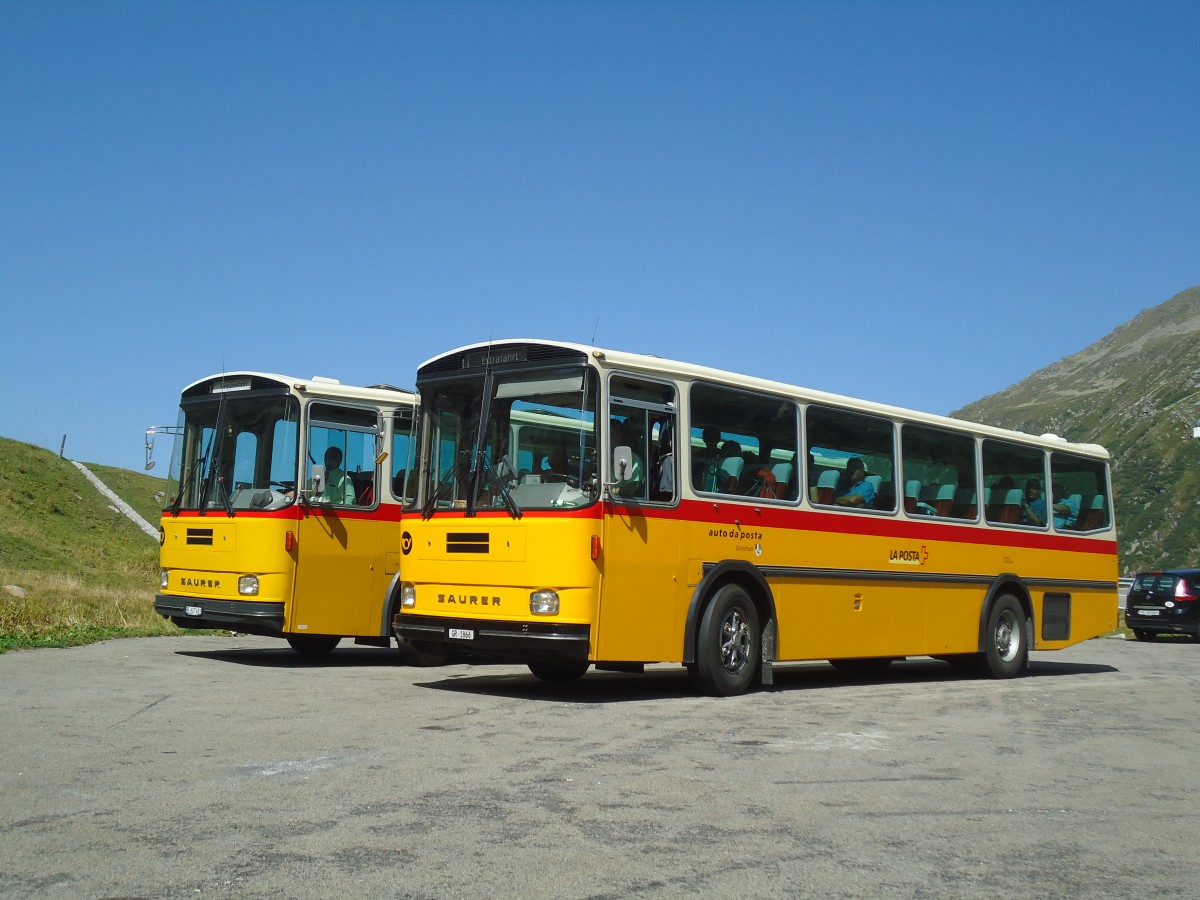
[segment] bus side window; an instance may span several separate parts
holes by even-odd
[[[314,465],[321,464],[325,470],[321,492],[311,497],[314,501],[339,506],[373,506],[375,502],[376,412],[370,410],[321,402],[312,404],[308,437],[308,466],[305,483],[311,483]]]
[[[676,495],[678,465],[675,459],[674,440],[676,418],[675,387],[671,384],[614,374],[612,378],[612,394],[609,415],[609,456],[612,467],[610,483],[613,497],[622,500],[648,500],[652,502],[672,502]],[[631,459],[619,470],[615,452],[617,447],[629,447]]]
[[[1111,521],[1107,486],[1106,467],[1100,462],[1055,451],[1051,455],[1052,498],[1054,505],[1050,514],[1056,528],[1083,531],[1097,530],[1108,527]]]
[[[914,516],[933,516],[949,518],[975,518],[974,512],[970,512],[968,499],[976,483],[975,441],[970,435],[934,427],[906,423],[902,426],[901,436],[905,513]]]
[[[983,443],[984,501],[983,505],[984,517],[989,523],[1043,527],[1047,524],[1047,510],[1045,492],[1045,453],[1037,448],[987,438]]]
[[[760,499],[785,501],[797,495],[795,461],[798,448],[798,411],[794,402],[780,397],[696,382],[691,388],[690,467],[693,489],[699,492],[727,494]]]
[[[895,511],[897,504],[895,453],[895,428],[892,421],[875,416],[839,409],[813,405],[806,412],[806,434],[810,461],[809,478],[818,473],[811,496],[814,503],[853,510],[867,509]]]

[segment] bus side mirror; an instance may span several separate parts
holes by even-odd
[[[617,481],[625,481],[632,471],[632,449],[628,446],[617,446],[614,451],[614,470]]]
[[[320,464],[313,464],[311,471],[308,494],[312,498],[319,497],[324,491],[325,485],[326,471],[324,466]]]
[[[613,452],[613,481],[606,485],[610,491],[620,483],[627,480],[632,473],[633,465],[632,449],[628,446],[617,446]]]

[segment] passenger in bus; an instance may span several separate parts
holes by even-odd
[[[718,463],[720,433],[717,428],[710,426],[704,428],[702,432],[703,448],[697,449],[693,455],[693,483],[698,490],[715,490],[714,480],[715,468]]]
[[[320,502],[339,504],[353,505],[355,500],[355,493],[352,481],[341,466],[343,459],[342,451],[337,446],[331,446],[325,451],[324,460],[326,472],[324,488],[319,498]]]
[[[1027,480],[1021,506],[1021,523],[1040,527],[1046,523],[1046,502],[1041,481],[1035,478]]]
[[[652,500],[669,500],[673,498],[674,492],[674,452],[673,425],[672,421],[668,420],[663,422],[660,428],[657,450],[657,458],[652,462],[651,485]]]
[[[834,501],[836,505],[860,508],[870,508],[875,498],[875,488],[866,478],[866,466],[860,458],[852,457],[847,462],[844,478],[838,487],[838,494]]]
[[[1061,485],[1055,481],[1053,485],[1054,496],[1053,519],[1055,527],[1060,529],[1073,527],[1078,520],[1081,497],[1076,493],[1067,498]]]
[[[740,476],[745,464],[741,446],[737,441],[727,440],[721,446],[719,455],[717,491],[724,493],[737,493]]]
[[[543,482],[563,482],[567,480],[568,474],[567,452],[564,446],[559,444],[552,447],[544,459],[540,474]]]

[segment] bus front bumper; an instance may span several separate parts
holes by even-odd
[[[518,663],[539,662],[577,663],[589,661],[590,625],[584,624],[541,622],[515,622],[480,619],[448,618],[399,613],[392,622],[395,635],[418,648],[438,652],[469,654]]]
[[[257,602],[185,597],[157,594],[154,605],[156,613],[185,628],[230,630],[250,634],[269,636],[277,636],[283,633],[284,607],[283,602]]]

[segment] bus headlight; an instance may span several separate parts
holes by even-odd
[[[257,575],[242,575],[238,581],[238,591],[240,595],[257,595],[259,592],[259,584]]]
[[[169,588],[169,570],[164,568],[160,570],[160,589],[165,590]]]
[[[400,590],[402,608],[411,608],[415,607],[415,602],[416,598],[415,591],[415,585],[411,583],[401,583]]]
[[[530,613],[534,615],[558,615],[560,606],[559,597],[556,591],[550,590],[544,590],[530,593]]]

